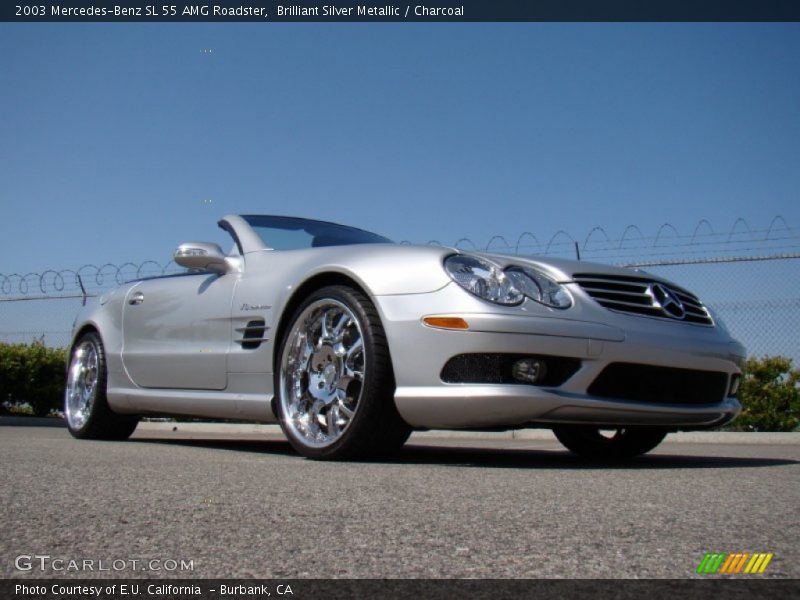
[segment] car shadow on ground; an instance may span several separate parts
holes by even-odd
[[[565,450],[480,448],[470,447],[435,447],[416,445],[409,445],[394,461],[409,464],[442,464],[462,466],[505,468],[568,469],[675,469],[767,467],[800,464],[800,461],[785,458],[690,455],[667,454],[658,452],[623,461],[592,460],[579,457]]]
[[[425,445],[416,443],[407,445],[396,455],[380,460],[360,461],[369,464],[427,465],[529,469],[672,469],[705,469],[770,467],[800,464],[800,460],[770,457],[749,457],[669,454],[656,452],[622,462],[583,459],[563,450],[556,450],[533,448],[492,448],[471,446]],[[282,456],[303,460],[285,440],[181,439],[137,438],[132,440],[137,443],[150,443]]]

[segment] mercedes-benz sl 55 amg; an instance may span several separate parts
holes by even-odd
[[[227,255],[217,244],[197,242],[180,244],[173,258],[186,272],[129,282],[103,295],[77,317],[71,346],[65,398],[65,418],[75,438],[127,439],[142,415],[177,415],[271,422],[278,421],[293,447],[304,456],[321,459],[375,458],[400,448],[414,429],[474,429],[550,428],[569,450],[588,457],[627,458],[650,451],[671,431],[711,428],[732,420],[742,408],[736,398],[745,351],[714,314],[695,294],[669,281],[641,271],[562,259],[497,255],[440,247],[404,245],[359,229],[308,219],[258,215],[231,215],[218,222],[234,242]]]

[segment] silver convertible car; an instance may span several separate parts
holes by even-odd
[[[716,427],[733,419],[742,408],[736,398],[745,350],[692,292],[646,272],[576,261],[486,254],[441,247],[403,245],[362,230],[326,222],[281,216],[227,216],[218,223],[233,239],[233,250],[226,255],[217,244],[195,242],[180,244],[173,258],[187,272],[129,282],[103,295],[76,319],[65,392],[65,414],[70,432],[77,438],[127,439],[143,415],[179,415],[279,423],[294,448],[304,456],[319,459],[361,459],[381,456],[399,448],[414,429],[476,429],[551,428],[566,448],[582,456],[611,459],[636,456],[655,448],[670,431]]]

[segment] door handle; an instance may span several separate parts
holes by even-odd
[[[139,305],[143,303],[144,299],[144,294],[141,292],[136,292],[130,297],[128,301],[129,305]]]

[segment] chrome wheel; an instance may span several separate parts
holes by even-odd
[[[87,340],[82,342],[73,352],[71,362],[69,367],[65,393],[65,412],[67,420],[71,428],[77,430],[81,429],[86,423],[91,414],[96,395],[99,373],[99,360],[97,348],[93,342]]]
[[[358,411],[364,380],[366,355],[361,325],[352,310],[343,303],[332,298],[323,298],[312,303],[297,317],[286,339],[280,365],[280,398],[282,417],[285,425],[295,438],[307,446],[319,448],[331,445],[344,434]]]
[[[98,333],[94,331],[88,331],[75,344],[70,359],[65,390],[64,413],[69,432],[75,437],[81,439],[123,440],[128,438],[134,431],[139,420],[138,416],[125,414],[117,414],[109,406],[106,395],[107,373],[103,342]]]

